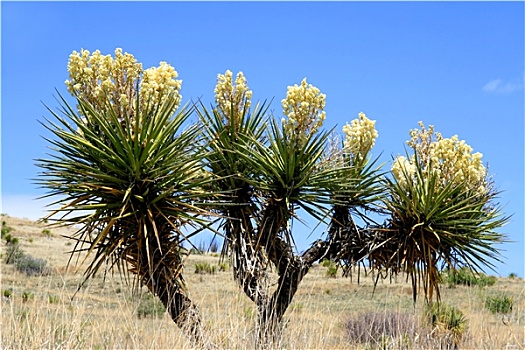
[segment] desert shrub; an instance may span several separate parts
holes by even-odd
[[[13,264],[17,271],[25,273],[29,276],[44,275],[48,275],[51,271],[47,265],[47,261],[39,258],[35,258],[30,255],[24,253],[18,243],[10,243],[6,250],[5,264]]]
[[[198,274],[215,274],[217,270],[217,266],[213,265],[211,265],[208,263],[196,263],[195,266],[195,273]]]
[[[321,266],[326,267],[326,277],[330,277],[333,278],[337,277],[337,272],[339,269],[339,268],[335,262],[331,260],[325,259],[322,261],[321,262]]]
[[[337,264],[333,261],[328,259],[323,259],[321,262],[321,266],[325,267],[327,268],[326,275],[327,277],[334,278],[337,276],[338,268]]]
[[[143,296],[140,300],[137,310],[137,315],[139,319],[142,318],[152,317],[156,318],[164,314],[166,310],[163,304],[152,295],[148,293]]]
[[[325,267],[329,267],[329,266],[333,265],[333,261],[332,261],[328,259],[323,259],[321,262],[321,266]]]
[[[329,266],[328,267],[326,271],[326,276],[332,278],[336,278],[337,276],[338,269],[337,265],[333,264]]]
[[[492,286],[496,283],[497,279],[495,276],[491,276],[483,275],[479,278],[478,285],[482,287],[487,286]]]
[[[219,271],[227,271],[229,267],[228,263],[224,262],[220,262],[222,263],[219,263],[218,268]]]
[[[508,313],[512,311],[513,304],[513,300],[510,296],[503,294],[499,295],[491,296],[486,297],[485,302],[485,308],[489,310],[490,312],[495,313]]]
[[[12,231],[12,228],[7,225],[6,221],[2,221],[1,230],[1,238],[4,239],[4,237]]]
[[[346,334],[352,343],[358,343],[377,348],[410,348],[410,346],[418,334],[419,326],[415,317],[411,315],[407,314],[388,312],[363,312],[348,319],[345,325]]]
[[[34,276],[47,275],[51,272],[47,265],[47,261],[43,259],[39,258],[35,258],[30,255],[24,254],[22,252],[22,255],[12,262],[16,269],[20,272],[26,273],[29,276]]]
[[[52,232],[48,229],[43,229],[42,232],[43,235],[49,238],[53,236]]]
[[[9,245],[15,245],[19,244],[19,239],[13,236],[9,233],[8,233],[4,235],[3,238],[4,239],[6,244]]]
[[[451,286],[460,285],[465,285],[470,286],[477,285],[481,287],[490,286],[494,285],[497,279],[493,276],[488,276],[482,273],[475,273],[470,269],[466,267],[463,267],[457,270],[445,270],[441,275],[441,279],[442,283],[447,283]]]
[[[3,295],[5,298],[9,298],[11,297],[13,293],[12,289],[4,289],[3,291]]]
[[[508,276],[509,279],[513,279],[517,278],[517,274],[515,273],[510,273]]]
[[[25,302],[29,301],[30,300],[34,299],[34,293],[31,291],[24,291],[22,294],[22,301]]]
[[[5,262],[7,264],[12,264],[23,257],[24,253],[18,243],[14,243],[16,244],[9,244],[6,249]]]
[[[442,303],[429,303],[425,311],[425,317],[432,329],[433,337],[437,339],[440,343],[440,347],[451,348],[457,348],[461,342],[464,335],[467,329],[467,320],[462,311],[455,307]]]

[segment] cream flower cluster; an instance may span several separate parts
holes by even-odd
[[[136,93],[136,84],[142,72],[142,65],[136,61],[133,55],[127,53],[123,54],[122,49],[118,48],[115,51],[115,59],[109,55],[102,55],[98,49],[91,54],[88,50],[75,51],[69,56],[68,68],[70,79],[65,82],[69,92],[84,98],[94,105],[103,110],[107,109],[106,99],[108,98],[117,109],[128,107],[130,101],[133,101]]]
[[[172,66],[165,62],[160,62],[159,67],[152,67],[144,71],[142,79],[140,83],[140,99],[143,103],[154,104],[162,104],[170,94],[173,94],[177,101],[177,107],[179,106],[181,99],[180,93],[182,82],[181,80],[176,80],[178,73]]]
[[[356,119],[352,120],[350,124],[343,125],[343,131],[346,135],[344,146],[345,152],[350,153],[353,157],[357,157],[363,159],[368,153],[374,145],[375,141],[378,136],[378,132],[375,128],[375,122],[367,118],[365,114],[361,112]]]
[[[287,134],[302,137],[316,132],[322,125],[326,117],[324,110],[326,101],[326,95],[321,93],[319,89],[308,83],[305,77],[299,85],[289,86],[287,90],[286,98],[282,100],[283,113],[289,118],[283,118],[282,122]]]
[[[433,143],[430,152],[430,163],[439,173],[443,183],[451,182],[457,185],[465,183],[471,190],[481,193],[485,193],[486,187],[485,180],[487,176],[487,172],[485,167],[482,162],[482,154],[478,152],[472,153],[473,149],[463,140],[459,140],[457,134],[450,138],[445,138]]]
[[[413,179],[415,175],[416,170],[415,161],[415,157],[411,157],[410,160],[403,156],[398,156],[394,161],[391,170],[395,178],[400,185],[405,189],[408,185],[408,181]]]
[[[411,139],[406,143],[414,149],[414,154],[409,160],[402,156],[397,157],[392,166],[393,175],[402,186],[406,186],[408,182],[415,178],[416,167],[415,162],[420,162],[425,175],[437,173],[441,185],[445,186],[451,183],[455,186],[465,186],[470,190],[482,195],[486,193],[487,189],[487,171],[482,162],[482,153],[472,153],[473,149],[464,140],[460,140],[456,134],[451,138],[443,138],[441,134],[434,132],[433,125],[426,129],[420,121],[420,129],[414,129],[410,131]]]
[[[422,121],[418,121],[419,128],[410,129],[409,133],[411,138],[406,142],[408,146],[410,146],[418,157],[420,162],[426,167],[429,161],[430,153],[431,148],[432,150],[432,144],[435,142],[443,139],[442,135],[438,132],[435,132],[433,125],[429,125],[427,129]]]
[[[251,104],[252,92],[248,89],[247,80],[242,72],[238,72],[235,79],[235,83],[233,80],[233,73],[228,69],[223,76],[223,74],[218,74],[217,79],[217,83],[214,90],[217,108],[227,120],[230,120],[232,114],[238,122],[242,117],[245,110],[249,109]]]
[[[159,67],[155,67],[145,70],[132,54],[122,52],[122,48],[116,48],[114,58],[110,55],[102,55],[98,49],[91,54],[88,50],[75,51],[69,56],[68,69],[70,79],[65,82],[69,92],[85,99],[102,111],[112,108],[121,116],[127,114],[133,116],[136,108],[144,108],[147,103],[161,103],[169,94],[174,94],[180,103],[181,81],[175,79],[178,75],[174,68],[165,62],[161,62]],[[136,96],[138,92],[140,96],[141,106],[135,106]]]

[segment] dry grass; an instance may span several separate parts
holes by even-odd
[[[51,237],[41,232],[46,227],[26,220],[2,216],[12,229],[11,234],[19,239],[24,252],[38,258],[46,259],[54,271],[51,275],[30,277],[16,271],[12,265],[1,264],[1,290],[12,289],[12,296],[1,301],[0,347],[11,349],[115,349],[126,348],[149,349],[185,348],[191,346],[168,316],[139,318],[137,312],[140,302],[140,295],[132,295],[130,288],[124,284],[120,276],[98,276],[74,294],[83,278],[81,272],[65,271],[70,247],[67,239],[61,237],[67,230],[51,229]],[[360,318],[364,320],[363,314],[378,315],[386,313],[421,320],[423,303],[413,305],[409,285],[399,277],[398,281],[379,283],[374,295],[372,277],[361,277],[361,285],[346,278],[326,278],[326,267],[316,266],[305,278],[286,316],[287,323],[280,348],[295,349],[334,349],[375,348],[370,344],[359,344],[351,342],[346,326],[350,319]],[[525,301],[523,280],[501,278],[494,286],[484,288],[463,286],[455,288],[442,287],[442,301],[461,309],[468,320],[468,329],[460,348],[473,349],[524,349]],[[194,255],[189,257],[185,275],[192,298],[200,307],[210,341],[220,348],[237,349],[253,349],[255,313],[254,306],[234,284],[231,271],[219,272],[213,275],[193,274],[195,263],[218,264],[218,258],[210,255]],[[504,291],[514,299],[513,312],[507,315],[494,315],[484,308],[485,296]],[[420,348],[437,347],[437,343],[420,340],[428,335],[428,331],[420,329],[412,338],[419,337],[418,341],[411,339],[401,344],[385,343],[386,348]],[[25,301],[21,297],[25,291],[35,296]],[[0,250],[5,253],[5,243]]]

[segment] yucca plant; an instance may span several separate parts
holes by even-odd
[[[219,80],[223,84],[217,84],[216,91],[217,106],[208,109],[201,103],[197,109],[206,146],[206,163],[207,169],[214,177],[212,192],[222,193],[221,197],[216,202],[215,211],[222,219],[216,232],[224,237],[221,258],[229,255],[235,280],[241,287],[247,296],[254,302],[263,298],[263,292],[259,285],[261,276],[259,272],[264,270],[264,258],[261,251],[256,251],[256,220],[259,210],[259,205],[254,188],[246,181],[253,174],[249,166],[239,154],[239,144],[245,145],[249,149],[263,137],[264,127],[268,105],[264,103],[256,105],[253,110],[249,110],[251,92],[247,88],[246,82],[242,72],[237,75],[237,86],[232,86],[232,73],[228,71],[223,75],[219,75]]]
[[[186,125],[193,108],[185,106],[179,109],[180,97],[177,90],[145,95],[136,91],[128,94],[136,97],[124,108],[114,102],[114,94],[105,93],[105,98],[94,99],[90,92],[91,85],[78,82],[74,85],[77,107],[73,107],[61,96],[61,113],[49,109],[54,118],[43,123],[53,136],[47,139],[52,151],[49,158],[36,160],[42,170],[36,183],[49,190],[47,196],[57,199],[51,205],[55,207],[48,218],[57,225],[71,225],[78,229],[71,238],[77,241],[71,254],[83,255],[83,261],[89,261],[85,273],[86,280],[101,270],[105,273],[115,267],[136,277],[136,286],[145,285],[152,294],[159,298],[176,324],[188,333],[196,344],[203,344],[202,331],[197,307],[190,298],[182,275],[186,253],[182,243],[194,234],[208,212],[198,205],[207,196],[203,189],[208,180],[202,168],[197,127]],[[79,80],[84,76],[71,73],[73,79]],[[132,75],[128,71],[124,71],[124,78]],[[113,77],[111,81],[121,81],[121,77]],[[139,81],[135,84],[132,88],[139,89]]]
[[[294,220],[301,220],[297,211],[302,210],[319,221],[325,220],[329,213],[331,198],[328,189],[336,178],[340,179],[340,184],[345,180],[340,176],[343,170],[335,168],[324,168],[320,166],[329,134],[328,132],[312,133],[300,141],[286,135],[286,131],[273,122],[268,133],[268,143],[259,143],[255,151],[248,155],[241,147],[240,153],[253,171],[253,176],[247,180],[256,189],[261,201],[256,230],[256,251],[263,251],[268,266],[273,265],[278,275],[276,290],[264,300],[258,300],[259,320],[260,332],[265,339],[272,341],[272,337],[278,334],[278,327],[284,314],[292,300],[302,279],[314,263],[324,257],[325,253],[330,248],[323,244],[314,244],[299,256],[295,252],[295,240],[292,230]]]
[[[424,320],[432,329],[431,336],[439,341],[440,348],[449,348],[458,349],[461,342],[467,331],[468,321],[461,310],[448,304],[431,302],[432,303],[427,304],[424,311]]]
[[[369,186],[379,184],[379,176],[369,183],[370,167],[358,172],[354,166],[326,157],[330,132],[318,130],[324,118],[324,96],[315,88],[303,81],[300,86],[290,87],[285,112],[290,117],[280,125],[266,115],[266,104],[257,105],[253,111],[249,110],[251,93],[248,89],[243,74],[239,73],[234,85],[232,73],[228,71],[225,75],[219,75],[216,91],[216,105],[210,112],[202,106],[199,110],[208,147],[207,163],[210,170],[217,178],[212,184],[224,194],[223,201],[216,209],[224,218],[219,230],[224,232],[225,240],[224,252],[230,255],[235,278],[247,296],[257,305],[259,346],[276,346],[283,316],[290,304],[302,279],[313,264],[335,249],[334,240],[330,238],[316,241],[302,255],[295,252],[295,239],[292,230],[294,221],[300,219],[297,211],[301,210],[318,221],[329,221],[332,205],[343,195],[353,199],[355,206],[367,203],[378,189],[370,190]],[[274,270],[278,276],[275,289],[270,291],[268,276]],[[357,179],[352,176],[357,172],[364,176]]]
[[[427,131],[421,122],[421,130],[414,129],[411,133],[413,139],[409,143],[415,153],[408,160],[403,157],[395,160],[393,168],[394,177],[385,179],[388,190],[388,195],[384,202],[386,210],[391,214],[387,222],[389,240],[381,250],[377,253],[378,257],[372,263],[395,272],[403,271],[407,273],[412,283],[414,301],[419,287],[423,286],[425,300],[440,299],[439,291],[440,271],[445,267],[452,269],[462,266],[466,266],[474,270],[482,270],[484,266],[493,266],[494,261],[498,261],[499,255],[496,245],[504,240],[504,235],[496,231],[506,224],[509,218],[503,215],[500,208],[495,201],[498,194],[489,178],[481,160],[481,154],[471,154],[472,149],[464,142],[457,141],[457,137],[445,139],[431,127]]]
[[[343,129],[346,135],[344,142],[337,141],[332,145],[328,158],[331,162],[346,167],[347,171],[344,175],[346,187],[340,187],[341,179],[334,179],[329,188],[333,201],[329,226],[327,232],[330,243],[330,249],[325,256],[335,261],[343,268],[343,276],[350,275],[353,267],[360,264],[364,264],[370,252],[382,244],[383,233],[377,222],[371,219],[369,213],[381,213],[378,203],[384,195],[384,187],[381,180],[385,172],[381,171],[383,164],[378,164],[379,157],[372,159],[369,153],[378,135],[375,129],[375,122],[370,121],[364,113],[360,113],[358,118],[353,120],[351,125],[346,125]]]

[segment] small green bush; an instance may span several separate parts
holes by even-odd
[[[152,317],[156,318],[164,314],[166,310],[163,304],[152,295],[148,293],[143,296],[140,300],[137,310],[137,315],[139,319],[142,318]]]
[[[1,238],[4,239],[4,237],[12,231],[12,228],[8,226],[7,225],[6,221],[2,221],[1,230]]]
[[[338,269],[337,265],[334,264],[329,266],[326,271],[326,276],[330,278],[336,278],[337,276]]]
[[[219,263],[218,267],[219,271],[226,271],[230,268],[229,267],[228,263],[224,262],[220,262],[222,263]]]
[[[326,276],[332,278],[336,278],[338,270],[338,266],[337,265],[334,261],[326,259],[325,259],[321,262],[321,266],[328,268],[327,269],[326,274]]]
[[[43,229],[42,232],[43,235],[49,238],[53,237],[53,236],[52,232],[48,229]]]
[[[481,287],[490,286],[494,285],[497,281],[496,277],[492,276],[488,276],[482,273],[475,273],[467,267],[461,267],[460,269],[454,270],[445,270],[441,275],[441,279],[442,283],[448,283],[450,287],[457,285],[461,285],[472,286],[476,285]]]
[[[9,244],[6,249],[5,263],[8,264],[12,264],[23,257],[24,253],[20,247],[19,244]]]
[[[4,235],[3,238],[4,239],[6,244],[9,245],[15,245],[19,244],[19,239],[13,236],[9,233],[8,233]]]
[[[9,298],[11,297],[13,293],[12,289],[4,289],[3,291],[3,295],[5,298]]]
[[[47,265],[47,261],[39,258],[35,258],[30,255],[25,254],[20,247],[18,243],[10,243],[6,250],[5,264],[13,264],[16,269],[20,272],[26,273],[28,276],[47,275],[51,272]]]
[[[502,295],[490,296],[486,297],[485,302],[485,306],[490,312],[495,313],[511,313],[513,305],[513,298],[507,295],[501,294]]]
[[[213,265],[211,265],[208,263],[196,263],[195,266],[195,273],[198,274],[215,274],[217,270],[217,266]]]
[[[517,278],[517,274],[515,273],[510,273],[508,276],[509,279],[513,279]]]
[[[321,262],[321,266],[324,267],[328,267],[334,264],[333,263],[331,260],[327,259],[323,259]]]
[[[496,283],[497,279],[495,276],[491,276],[483,275],[479,278],[478,285],[481,287],[488,286],[492,286]]]
[[[25,302],[29,301],[30,300],[34,299],[34,293],[30,291],[24,291],[22,294],[22,301]]]

